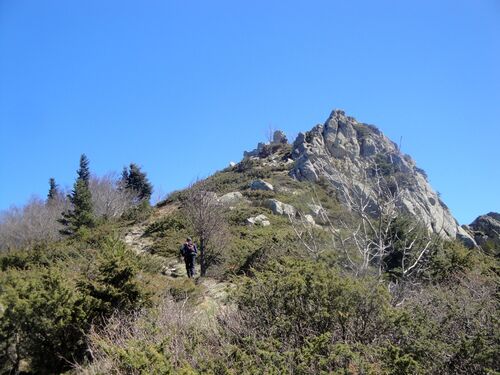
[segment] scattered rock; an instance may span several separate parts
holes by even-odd
[[[295,208],[291,205],[283,203],[275,199],[269,199],[265,201],[264,205],[270,209],[276,215],[283,215],[288,216],[295,217],[297,212]]]
[[[306,214],[305,216],[304,214],[304,219],[305,219],[307,223],[313,226],[316,226],[317,225],[312,215],[308,214]]]
[[[236,166],[236,163],[232,161],[230,163],[229,161],[229,166],[232,167]]]
[[[221,203],[225,205],[234,205],[246,200],[242,194],[241,192],[232,192],[225,194],[218,199],[220,203]]]
[[[253,190],[274,191],[274,186],[269,183],[263,180],[259,179],[260,180],[255,180],[251,182],[250,187]]]
[[[265,215],[261,214],[255,217],[251,217],[247,219],[247,223],[253,225],[261,225],[265,227],[270,225],[271,224],[269,220]]]

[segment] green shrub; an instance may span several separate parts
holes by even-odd
[[[474,259],[472,251],[466,248],[459,241],[443,241],[435,245],[428,261],[428,268],[426,272],[427,277],[434,282],[442,282],[457,274],[470,270],[473,267]]]
[[[136,255],[131,252],[121,241],[113,240],[109,240],[107,244],[101,249],[96,269],[87,274],[87,277],[79,283],[79,288],[86,296],[86,303],[91,315],[98,321],[110,316],[117,310],[128,311],[136,310],[147,304],[149,297],[137,277],[139,272],[138,264],[134,259]]]
[[[144,341],[132,339],[120,346],[107,345],[104,349],[108,354],[113,363],[116,367],[113,370],[120,373],[143,375],[155,374],[159,375],[168,374],[175,374],[174,369],[170,360],[170,356],[168,350],[167,342],[163,341],[159,343],[148,343]]]
[[[370,343],[378,336],[383,335],[390,325],[390,317],[389,295],[375,280],[346,277],[320,263],[306,261],[283,259],[282,261],[272,262],[267,270],[256,272],[254,278],[245,278],[236,296],[237,303],[248,322],[264,335],[276,338],[294,345],[302,345],[309,335],[316,336],[330,332],[334,340],[346,343]]]
[[[171,216],[164,217],[159,220],[154,222],[147,226],[144,233],[145,236],[150,236],[154,234],[159,235],[164,235],[168,231],[181,231],[185,229],[187,225],[184,218],[180,215],[169,215]]]
[[[83,296],[57,270],[40,268],[24,272],[10,270],[4,274],[1,281],[0,302],[3,308],[0,330],[1,361],[4,365],[1,372],[17,371],[20,362],[28,360],[31,372],[43,374],[58,373],[71,368],[70,361],[82,360],[86,347],[84,333],[90,323],[84,307]]]
[[[201,287],[196,285],[192,279],[181,278],[183,279],[178,279],[170,280],[168,284],[168,289],[169,293],[176,302],[182,301],[189,299],[191,304],[195,304],[198,299],[201,295]]]
[[[148,200],[143,200],[138,204],[129,209],[128,211],[123,214],[123,219],[138,222],[144,221],[150,217],[153,211],[153,209],[150,204]]]

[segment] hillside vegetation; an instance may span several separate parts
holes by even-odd
[[[325,177],[314,181],[294,178],[292,146],[279,137],[236,164],[167,197],[153,208],[148,204],[152,190],[144,172],[133,163],[119,178],[92,178],[86,158],[82,159],[73,190],[66,199],[52,180],[48,200],[29,202],[25,208],[4,213],[0,222],[0,373],[5,374],[356,374],[499,374],[498,253],[495,242],[488,242],[488,248],[466,247],[458,240],[429,230],[418,218],[398,208],[395,200],[400,188],[392,182],[399,169],[378,174],[377,185],[390,196],[377,201],[377,211],[369,202],[364,206],[346,202],[346,192]],[[193,236],[199,247],[201,262],[194,279],[187,279],[183,261],[178,259],[179,248],[187,236]]]

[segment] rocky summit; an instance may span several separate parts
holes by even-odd
[[[372,208],[372,214],[377,216],[376,190],[378,186],[377,177],[389,175],[393,177],[399,194],[394,195],[399,212],[412,215],[426,226],[428,230],[448,239],[459,239],[470,247],[476,246],[476,242],[470,234],[458,224],[448,208],[428,182],[426,174],[409,155],[403,154],[397,144],[390,140],[375,126],[359,122],[341,110],[334,110],[324,124],[317,125],[305,133],[300,133],[293,143],[290,158],[287,162],[290,167],[290,176],[300,181],[320,182],[326,180],[338,189],[344,191],[354,188],[359,194],[363,194]],[[273,162],[273,145],[284,141],[278,134],[270,144],[259,144],[257,149],[244,154],[245,158],[256,158],[267,159]]]

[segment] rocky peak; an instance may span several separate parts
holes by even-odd
[[[401,211],[412,215],[422,221],[429,230],[439,234],[446,238],[460,238],[469,246],[474,246],[475,242],[467,232],[459,226],[447,207],[428,183],[424,171],[418,168],[412,158],[401,153],[399,147],[374,126],[358,122],[355,118],[348,116],[341,110],[334,110],[324,124],[317,125],[305,133],[300,133],[293,144],[292,155],[295,162],[290,174],[297,179],[316,182],[321,178],[325,178],[338,188],[342,187],[348,180],[360,190],[368,194],[371,188],[368,179],[371,175],[370,171],[376,168],[379,174],[397,176],[398,186],[403,191],[397,205]]]
[[[490,241],[495,244],[500,244],[500,213],[491,212],[487,214],[480,216],[473,221],[468,227],[469,231],[471,231],[474,238],[479,245],[483,245]]]

